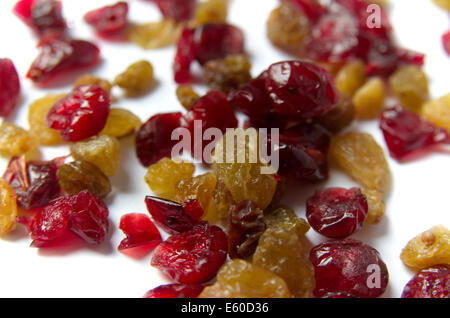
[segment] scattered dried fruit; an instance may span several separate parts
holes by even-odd
[[[207,210],[205,215],[204,215],[203,219],[207,221],[211,224],[220,224],[224,226],[227,224],[231,212],[234,207],[235,203],[233,198],[229,190],[227,189],[225,184],[219,179],[218,179],[214,190]]]
[[[371,79],[356,91],[354,95],[352,100],[354,105],[355,113],[355,117],[359,119],[372,119],[377,117],[383,109],[386,96],[384,87],[384,83],[382,79],[376,77]]]
[[[16,195],[13,189],[7,182],[0,178],[0,237],[10,232],[15,228],[16,224],[17,210]]]
[[[404,289],[401,298],[450,298],[450,265],[437,265],[420,271],[408,282]]]
[[[227,0],[207,0],[199,3],[197,5],[195,13],[195,21],[197,24],[216,23],[225,22],[227,18],[228,10],[228,5]]]
[[[171,284],[167,285],[162,285],[155,288],[147,292],[142,298],[197,298],[204,288],[204,285],[188,284]]]
[[[131,134],[137,130],[142,124],[140,118],[128,110],[120,108],[111,108],[108,117],[107,121],[103,129],[100,133],[100,135],[106,135],[111,137],[120,138]]]
[[[342,67],[339,71],[336,76],[336,86],[340,92],[352,96],[356,93],[356,91],[362,87],[366,81],[365,65],[361,60],[357,59],[353,61],[351,61]]]
[[[161,243],[162,239],[159,231],[147,215],[143,214],[136,213],[132,213],[121,216],[119,228],[123,231],[126,236],[120,243],[117,250],[126,250],[135,248],[140,247],[146,247],[149,251],[156,246]]]
[[[81,76],[77,79],[73,85],[73,87],[89,85],[95,85],[99,86],[104,89],[109,94],[113,86],[107,79],[102,78],[87,74]]]
[[[13,63],[10,59],[0,58],[0,117],[8,117],[15,108],[19,100],[20,94],[20,81],[15,67]]]
[[[310,227],[306,220],[298,217],[292,209],[286,206],[278,206],[265,211],[264,220],[268,228],[272,228],[279,227],[286,231],[290,233],[295,233],[298,237],[302,237],[309,231]]]
[[[173,20],[168,19],[164,19],[164,20],[142,24],[138,24],[132,25],[127,29],[127,36],[130,41],[135,43],[140,46],[144,49],[154,49],[169,46],[175,44],[180,36],[181,32],[181,25],[179,25]]]
[[[188,200],[193,199],[198,200],[200,205],[204,211],[208,211],[207,210],[212,199],[213,193],[217,183],[217,177],[213,173],[209,172],[202,175],[199,175],[191,178],[185,179],[179,182],[176,188],[176,194],[175,201],[181,204]]]
[[[450,93],[440,98],[429,102],[428,102],[423,105],[421,114],[423,118],[431,123],[436,126],[444,128],[450,133]]]
[[[116,34],[126,28],[127,24],[128,7],[128,3],[120,1],[113,5],[105,6],[88,12],[84,15],[84,19],[86,23],[90,24],[98,33],[107,35]]]
[[[36,148],[36,140],[31,136],[29,132],[11,123],[3,122],[0,126],[0,152],[9,156],[16,156],[24,154]]]
[[[129,95],[138,94],[149,91],[154,85],[154,75],[153,66],[149,62],[144,60],[140,60],[128,66],[126,70],[120,74],[115,77],[115,84],[124,89]]]

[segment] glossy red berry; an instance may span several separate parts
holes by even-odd
[[[99,33],[108,35],[120,32],[120,31],[124,30],[127,25],[128,6],[128,2],[117,2],[116,4],[102,7],[88,12],[84,15],[84,20],[89,24]]]
[[[13,63],[10,59],[2,58],[0,61],[0,117],[8,117],[15,108],[19,100],[20,96],[20,82],[18,74],[15,67]]]
[[[402,298],[450,298],[450,265],[437,265],[432,267],[421,270],[408,282],[403,291]]]
[[[172,19],[178,22],[188,20],[192,18],[196,8],[197,0],[153,0],[157,5],[161,12],[164,18]]]
[[[198,200],[194,199],[189,199],[182,204],[184,212],[191,217],[191,219],[195,222],[199,222],[204,214],[204,211],[201,206]]]
[[[132,213],[121,216],[119,228],[123,231],[126,236],[121,242],[118,248],[120,250],[125,250],[140,247],[146,247],[149,251],[158,245],[162,240],[159,230],[155,226],[147,215],[143,214],[135,213]]]
[[[167,285],[162,285],[155,288],[147,292],[142,298],[197,298],[200,293],[201,293],[205,286],[201,285],[193,284],[171,284]]]

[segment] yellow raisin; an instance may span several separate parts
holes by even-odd
[[[200,97],[195,91],[192,86],[188,85],[181,85],[177,87],[176,91],[176,95],[178,99],[182,105],[185,109],[189,110]]]
[[[100,135],[106,135],[118,138],[126,136],[132,133],[141,126],[142,122],[137,116],[130,111],[120,108],[111,108],[106,124],[102,131],[101,130]]]
[[[422,116],[428,121],[437,126],[444,128],[450,132],[450,93],[436,100],[430,101],[425,103],[422,108]]]
[[[11,123],[5,122],[0,125],[0,153],[7,155],[14,156],[18,156],[30,151],[36,148],[36,141],[29,132]]]
[[[12,231],[16,226],[17,208],[16,195],[11,187],[7,182],[0,178],[0,236],[4,235]]]
[[[364,63],[360,60],[354,60],[345,65],[341,68],[337,74],[336,79],[336,85],[339,91],[348,95],[353,96],[357,90],[363,86],[366,80],[366,76],[365,67]]]
[[[112,84],[106,79],[101,78],[93,76],[93,75],[86,74],[81,76],[75,81],[74,86],[75,87],[85,85],[95,85],[99,86],[109,93],[111,93],[110,92],[112,88]]]
[[[134,25],[130,26],[127,32],[128,39],[133,42],[145,49],[154,49],[168,46],[172,45],[176,43],[180,35],[182,26],[177,24],[175,21],[169,19],[165,19],[160,21]]]
[[[433,0],[434,3],[438,6],[446,10],[450,10],[450,0]]]
[[[217,177],[212,173],[208,172],[208,173],[180,181],[177,186],[177,191],[175,201],[182,203],[190,199],[194,199],[198,200],[200,205],[206,213],[213,195],[213,193],[217,183]]]
[[[281,205],[270,209],[271,210],[266,210],[264,220],[268,228],[272,228],[279,227],[283,229],[288,232],[297,234],[298,237],[302,237],[309,231],[310,227],[306,220],[297,216],[294,211],[290,208],[286,206]]]
[[[371,224],[376,224],[380,222],[385,213],[385,204],[383,200],[383,194],[377,190],[369,189],[361,189],[362,193],[367,197],[368,205],[368,215],[365,222]]]
[[[200,2],[197,6],[195,14],[195,20],[197,24],[215,23],[226,22],[228,12],[227,3],[228,0],[205,0],[207,1]]]
[[[154,85],[154,77],[153,66],[149,62],[144,60],[140,60],[128,66],[126,70],[120,74],[116,76],[115,80],[115,84],[124,89],[127,93],[132,94],[137,94],[145,92],[151,89]]]
[[[231,212],[234,207],[235,203],[233,198],[231,194],[222,181],[219,178],[217,181],[216,187],[213,192],[212,198],[210,202],[207,210],[203,218],[205,220],[212,224],[216,224],[225,225],[229,218]]]
[[[372,119],[377,117],[380,113],[384,107],[384,102],[386,97],[383,79],[378,78],[371,79],[355,92],[352,100],[354,105],[355,113],[355,117],[359,119]]]

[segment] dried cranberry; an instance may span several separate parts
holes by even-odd
[[[315,273],[316,287],[313,294],[317,297],[321,297],[328,293],[346,293],[359,298],[374,298],[380,296],[386,289],[388,282],[388,271],[377,250],[361,242],[351,239],[346,239],[341,241],[335,241],[323,243],[313,248],[310,253],[310,260],[314,267]]]
[[[95,45],[87,41],[79,40],[56,40],[47,42],[40,46],[41,51],[30,67],[26,76],[36,83],[43,84],[56,77],[70,71],[95,65],[100,61],[100,49]]]
[[[0,117],[5,117],[9,116],[16,106],[19,100],[20,94],[20,81],[15,67],[13,63],[10,59],[2,58],[0,61]]]
[[[314,117],[329,111],[336,105],[339,95],[331,76],[325,69],[312,63],[300,61],[286,61],[272,64],[268,70],[268,76],[266,80],[266,91],[269,93],[276,111],[280,114],[292,116],[303,119]]]
[[[172,132],[181,126],[180,120],[182,116],[182,114],[178,112],[176,113],[167,113],[154,115],[146,122],[141,126],[137,133],[136,140],[136,153],[142,165],[146,166],[146,167],[155,163],[164,157],[170,157],[173,146],[179,142],[176,140],[172,140]]]
[[[442,42],[446,53],[450,56],[450,31],[447,31],[442,37]]]
[[[153,0],[157,5],[164,17],[165,18],[172,19],[178,22],[188,20],[192,18],[196,8],[197,0]]]
[[[432,267],[421,270],[408,282],[403,291],[402,298],[450,298],[450,265],[437,265]]]
[[[171,284],[167,285],[162,285],[155,288],[147,292],[142,298],[197,298],[204,288],[204,285],[188,284],[190,285],[182,284]]]
[[[356,297],[350,294],[343,292],[329,292],[331,293],[327,293],[320,298],[356,298]]]
[[[204,211],[201,206],[198,200],[194,199],[189,199],[183,203],[183,209],[185,213],[191,217],[194,222],[199,222],[204,214]]]
[[[74,88],[72,92],[56,103],[47,114],[46,121],[48,127],[59,131],[62,138],[67,141],[77,141],[88,138],[97,134],[102,130],[106,123],[109,113],[111,100],[108,93],[102,88],[96,85],[86,85]]]
[[[125,29],[127,25],[128,6],[128,2],[119,2],[113,5],[106,6],[87,12],[84,16],[84,20],[89,24],[94,27],[97,32],[101,34],[110,34],[119,32]]]
[[[411,112],[399,106],[395,106],[387,109],[381,114],[380,121],[380,128],[382,129],[386,143],[392,157],[398,160],[403,160],[408,159],[413,155],[418,153],[432,146],[450,143],[450,137],[447,131],[444,129],[436,127],[420,118],[417,114]]]
[[[118,248],[119,250],[123,250],[130,249],[138,247],[147,247],[149,250],[157,246],[162,240],[159,231],[147,215],[143,214],[135,213],[132,213],[121,216],[119,228],[123,231],[126,236],[121,242]]]
[[[150,196],[146,196],[145,200],[148,210],[156,224],[169,234],[176,234],[181,232],[185,232],[192,229],[195,223],[189,215],[184,211],[183,206],[177,203],[172,201]]]
[[[190,284],[197,284],[206,282],[213,278],[226,260],[227,252],[227,238],[224,232],[218,226],[209,226],[206,222],[202,222],[194,227],[191,231],[185,232],[171,236],[164,242],[159,245],[155,250],[151,261],[151,265],[159,269],[176,282]]]
[[[359,188],[343,189],[345,188],[328,188],[328,189],[316,191],[314,195],[307,200],[306,210],[306,214],[309,224],[318,232],[323,235],[331,238],[342,239],[347,237],[354,233],[362,227],[364,221],[367,217],[368,213],[368,204],[367,199]]]
[[[58,165],[56,161],[43,162],[35,161],[25,162],[25,157],[13,157],[10,162],[3,176],[4,180],[10,184],[17,196],[17,203],[23,208],[28,210],[31,209],[44,206],[60,194],[60,188],[57,175]]]

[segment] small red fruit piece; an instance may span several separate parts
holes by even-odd
[[[124,30],[127,25],[128,6],[128,2],[117,2],[116,4],[102,7],[88,12],[84,15],[84,20],[93,27],[99,33],[108,35],[120,32],[120,31]]]
[[[106,123],[109,113],[111,101],[108,93],[102,88],[96,85],[86,85],[74,88],[72,92],[56,103],[47,114],[46,121],[48,127],[59,131],[62,138],[67,141],[78,141],[88,138],[97,134],[102,130]]]
[[[199,222],[204,214],[204,211],[201,206],[198,200],[194,199],[189,199],[183,203],[183,209],[185,213],[191,217],[194,222]]]
[[[213,278],[224,263],[227,255],[227,238],[225,233],[218,226],[209,226],[205,221],[197,225],[190,231],[174,235],[170,237],[156,248],[151,261],[151,265],[159,269],[166,275],[176,282],[187,284],[198,284],[206,282]]]
[[[121,216],[119,228],[123,231],[126,236],[121,242],[117,250],[124,250],[139,247],[146,247],[149,251],[158,245],[162,240],[159,230],[155,226],[147,215],[143,214],[135,213],[132,213]]]
[[[205,286],[201,285],[192,284],[186,285],[188,284],[171,284],[167,285],[162,285],[155,288],[147,292],[142,298],[197,298],[198,296],[203,290]]]
[[[432,267],[421,270],[408,282],[404,289],[401,298],[450,298],[450,265],[437,265]]]
[[[170,113],[157,114],[153,116],[141,126],[137,133],[136,140],[136,150],[137,156],[143,166],[147,167],[157,162],[164,157],[171,157],[171,153],[173,146],[177,144],[178,140],[172,140],[172,135],[173,131],[181,126],[181,119],[182,115],[180,112]]]
[[[0,117],[8,117],[15,108],[19,100],[20,94],[20,82],[18,74],[14,65],[11,60],[3,57],[0,61]]]
[[[400,106],[394,106],[383,111],[380,118],[380,127],[383,132],[384,137],[389,150],[392,157],[400,161],[409,159],[413,156],[433,146],[441,145],[450,143],[450,135],[445,129],[437,127],[421,119],[418,115],[407,110]]]
[[[193,17],[197,3],[197,0],[153,0],[157,5],[161,12],[164,17],[168,19],[172,19],[178,22],[183,21],[189,20]]]
[[[450,30],[443,34],[442,38],[442,42],[446,53],[450,56]]]
[[[374,298],[382,295],[387,286],[389,277],[386,265],[382,260],[377,250],[361,242],[351,239],[346,239],[341,241],[325,242],[313,248],[310,253],[310,260],[314,267],[316,286],[313,294],[317,297],[321,297],[329,293],[344,293],[352,295],[358,298]]]
[[[316,191],[314,195],[307,200],[306,210],[306,214],[308,221],[312,228],[322,235],[332,238],[341,239],[346,238],[360,229],[368,214],[368,205],[367,198],[362,193],[359,188],[343,189],[345,188],[328,188],[328,189]]]

